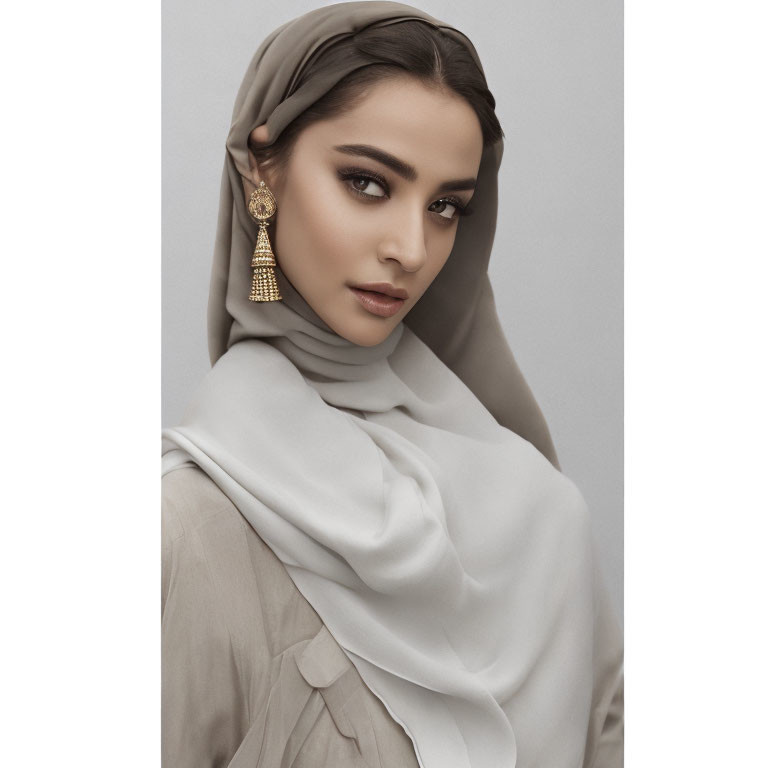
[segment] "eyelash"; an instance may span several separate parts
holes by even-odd
[[[378,184],[384,189],[386,196],[389,196],[389,186],[384,178],[380,175],[376,173],[358,168],[347,168],[339,171],[339,178],[344,181],[355,179],[366,179],[374,182]],[[443,216],[439,213],[433,211],[437,216],[447,223],[451,223],[460,217],[471,215],[473,209],[469,206],[456,198],[450,197],[444,197],[434,202],[445,202],[455,207],[455,212],[453,216],[449,218]],[[368,200],[382,199],[380,195],[369,195],[349,185],[346,186],[359,197]]]

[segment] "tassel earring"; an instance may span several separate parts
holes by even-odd
[[[267,220],[275,214],[277,206],[274,196],[262,180],[259,185],[251,194],[248,207],[249,212],[259,223],[259,231],[251,265],[254,270],[249,300],[259,302],[276,301],[282,299],[278,286],[274,269],[276,262],[266,230],[268,225]]]

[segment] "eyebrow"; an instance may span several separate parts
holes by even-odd
[[[383,164],[408,181],[415,181],[418,177],[416,169],[411,165],[383,150],[370,145],[359,144],[334,145],[333,149],[342,153],[350,155],[367,157]],[[449,180],[440,185],[440,190],[470,190],[475,188],[478,179],[472,177],[461,179]]]

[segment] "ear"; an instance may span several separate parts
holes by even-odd
[[[252,181],[256,187],[262,179],[269,185],[269,174],[264,172],[267,170],[259,167],[249,145],[257,145],[266,144],[268,140],[267,124],[262,124],[252,130],[249,137],[248,158]]]

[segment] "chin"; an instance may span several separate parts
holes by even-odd
[[[360,346],[369,347],[382,343],[393,331],[400,320],[393,318],[382,319],[380,323],[373,319],[372,321],[355,318],[346,318],[344,322],[329,324],[336,333],[351,342]]]
[[[374,336],[370,335],[359,340],[350,339],[360,346],[369,347],[374,346],[381,343],[391,334],[394,329],[394,327],[387,329],[385,333],[380,332]]]

